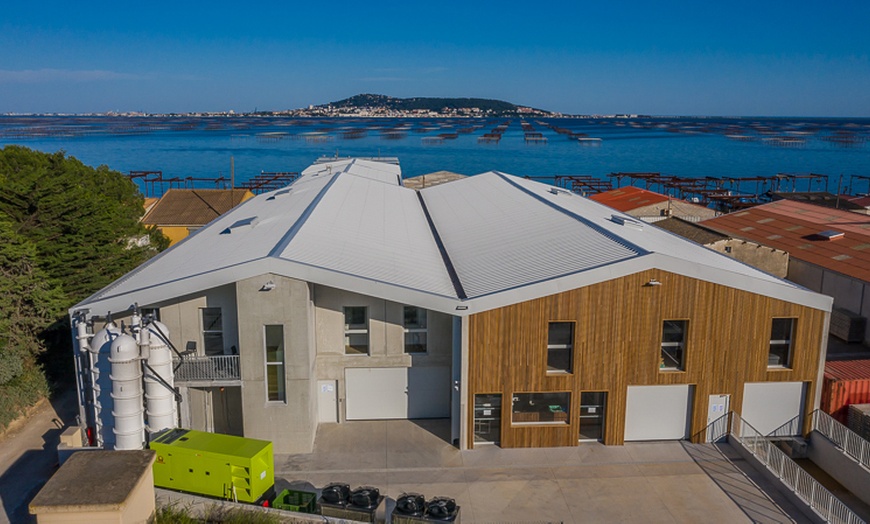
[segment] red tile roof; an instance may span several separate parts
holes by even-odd
[[[628,211],[668,200],[668,196],[657,193],[632,186],[626,186],[626,187],[615,189],[589,196],[590,199],[622,212]]]
[[[254,195],[245,189],[169,189],[143,218],[142,222],[149,225],[169,226],[173,225],[186,226],[202,226]]]
[[[838,272],[866,282],[870,282],[870,216],[793,201],[781,200],[704,221],[702,225],[735,237],[749,240],[787,251],[790,257]],[[828,240],[819,234],[826,231],[845,233],[842,237],[835,240]]]

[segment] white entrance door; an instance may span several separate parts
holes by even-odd
[[[744,390],[742,416],[743,420],[752,426],[763,435],[768,436],[775,432],[779,435],[796,435],[801,433],[802,427],[802,417],[804,410],[805,384],[801,382],[762,382],[760,383],[745,383]]]
[[[691,385],[658,385],[656,386],[629,386],[627,392],[625,431],[625,441],[671,440],[682,440],[689,436],[692,402]]]
[[[404,419],[411,418],[448,418],[450,414],[450,374],[449,367],[413,367],[409,368],[349,368],[345,369],[346,389],[346,420]]]
[[[706,438],[706,442],[717,442],[728,433],[728,416],[730,401],[730,395],[726,394],[715,394],[709,396],[707,421]]]
[[[338,421],[337,390],[336,380],[320,380],[318,383],[318,393],[317,397],[318,403],[318,422],[334,423]]]

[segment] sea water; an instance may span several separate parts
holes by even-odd
[[[870,120],[864,119],[477,119],[244,118],[52,117],[0,117],[0,145],[17,144],[46,152],[63,151],[89,165],[106,165],[125,174],[131,171],[161,171],[164,177],[229,178],[232,160],[237,185],[263,172],[300,172],[322,156],[398,157],[405,178],[443,170],[469,175],[494,170],[521,176],[589,175],[606,180],[614,172],[653,172],[683,177],[768,177],[780,173],[828,175],[827,187],[799,187],[805,189],[837,191],[837,187],[857,193],[867,192],[870,173]],[[510,120],[510,124],[497,143],[481,143],[481,135]],[[544,143],[527,142],[520,121],[529,123],[548,140]],[[551,129],[558,128],[602,140],[581,142]],[[438,139],[438,134],[460,132],[455,139]],[[198,181],[196,187],[209,187],[207,182]]]

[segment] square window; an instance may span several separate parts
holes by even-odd
[[[344,307],[345,327],[345,354],[350,355],[369,355],[369,334],[367,308],[362,306],[350,306]]]
[[[410,306],[405,306],[403,312],[404,320],[403,322],[405,334],[404,339],[405,339],[404,346],[405,353],[427,353],[427,310],[421,308]]]
[[[218,307],[207,307],[200,309],[201,315],[203,343],[205,354],[209,356],[216,356],[224,354],[224,345],[222,321],[222,310]]]
[[[665,320],[663,323],[661,344],[660,363],[660,369],[666,371],[681,371],[685,369],[685,344],[687,329],[687,320]]]
[[[550,322],[548,326],[547,361],[547,373],[572,373],[573,354],[574,322]]]
[[[569,424],[569,408],[570,392],[550,392],[548,393],[514,393],[512,400],[512,424]]]
[[[782,367],[786,368],[790,366],[790,361],[794,327],[796,319],[792,318],[773,318],[771,325],[771,331],[768,361],[768,367]]]
[[[285,384],[284,359],[285,355],[284,342],[284,325],[264,325],[264,332],[265,359],[266,369],[266,380],[267,400],[273,402],[282,401],[286,401]]]

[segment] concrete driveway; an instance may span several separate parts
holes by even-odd
[[[403,421],[399,420],[320,425],[313,454],[276,455],[276,475],[291,481],[306,481],[319,488],[330,482],[346,482],[353,487],[371,484],[393,499],[405,492],[419,492],[427,497],[452,496],[461,507],[462,523],[569,522],[806,522],[806,518],[742,460],[712,445],[695,445],[680,442],[638,443],[610,447],[592,443],[572,448],[506,449],[490,446],[461,452],[447,442],[448,421]]]

